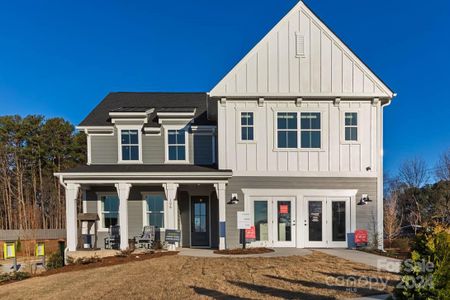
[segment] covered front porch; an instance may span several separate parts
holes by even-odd
[[[188,166],[192,172],[116,172],[100,172],[100,166],[83,166],[65,173],[58,173],[61,184],[65,187],[66,197],[66,213],[67,251],[73,251],[96,247],[101,249],[105,248],[105,239],[109,234],[111,226],[117,226],[119,233],[118,248],[122,250],[128,249],[134,241],[134,237],[141,235],[143,230],[144,226],[154,226],[157,240],[164,242],[166,231],[180,231],[180,241],[169,245],[169,251],[181,247],[217,248],[226,249],[225,235],[226,185],[231,175],[231,171],[221,171],[208,167]],[[95,227],[93,222],[79,222],[78,214],[98,214]],[[151,170],[150,166],[139,166],[139,170]],[[90,236],[88,246],[85,238],[81,240],[81,236]],[[77,202],[80,196],[83,204],[79,208]],[[87,168],[90,172],[85,172]]]

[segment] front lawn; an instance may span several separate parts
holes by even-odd
[[[336,299],[384,293],[391,290],[395,282],[399,279],[398,275],[377,271],[371,267],[355,263],[314,251],[312,255],[302,256],[263,258],[234,258],[230,257],[208,258],[177,256],[169,256],[118,265],[61,273],[43,277],[37,277],[6,285],[0,287],[0,299],[97,299],[101,298],[118,299],[186,299],[203,297],[218,298],[257,298]]]

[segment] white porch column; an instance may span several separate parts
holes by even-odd
[[[66,214],[66,225],[67,243],[67,247],[68,251],[76,251],[77,245],[78,236],[77,227],[77,199],[80,187],[80,184],[68,183],[65,187]]]
[[[218,184],[214,184],[214,186],[216,190],[218,200],[219,208],[219,249],[221,250],[226,248],[226,184],[224,183],[216,183]]]
[[[120,249],[123,250],[129,248],[128,237],[128,201],[129,193],[131,188],[131,184],[127,183],[119,183],[115,185],[120,202],[119,203],[119,214],[120,236]]]
[[[178,202],[176,198],[177,192],[179,185],[174,183],[164,183],[162,185],[165,191],[166,198],[165,211],[165,216],[166,214],[165,221],[166,221],[165,225],[165,229],[178,229]],[[178,242],[174,245],[169,245],[169,250],[174,250],[178,246]]]

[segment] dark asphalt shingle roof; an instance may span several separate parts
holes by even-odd
[[[64,171],[61,173],[112,173],[119,172],[124,173],[128,172],[137,173],[142,172],[146,173],[157,172],[174,172],[172,173],[185,172],[232,172],[229,170],[218,170],[216,166],[202,165],[193,165],[171,164],[149,165],[151,164],[112,164],[110,165],[84,165],[78,166]]]
[[[109,111],[122,111],[119,109],[134,108],[138,108],[142,110],[144,108],[155,108],[154,112],[149,115],[149,122],[144,126],[149,127],[159,127],[157,116],[157,111],[167,111],[167,109],[179,109],[182,111],[189,111],[195,108],[194,125],[215,125],[216,123],[207,119],[207,107],[208,95],[205,93],[173,93],[151,92],[114,92],[108,94],[89,114],[78,126],[108,126],[112,125],[110,121]]]

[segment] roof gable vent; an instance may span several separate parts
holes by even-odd
[[[305,57],[305,44],[304,35],[303,35],[298,32],[297,31],[295,35],[296,39],[296,57]]]

